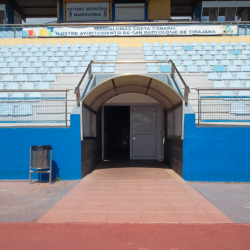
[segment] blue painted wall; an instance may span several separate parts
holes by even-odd
[[[70,128],[0,128],[0,179],[29,179],[29,149],[31,145],[51,145],[53,148],[53,168],[52,172],[58,176],[58,173],[61,180],[81,179],[81,152],[80,129],[80,118],[79,114],[71,114],[71,124]],[[36,179],[38,174],[32,174],[32,178]],[[48,179],[48,174],[44,177]]]
[[[242,127],[230,127],[232,128],[224,127],[203,127],[195,127],[195,114],[185,114],[185,131],[183,145],[183,179],[190,181],[221,181],[225,182],[229,181],[234,182],[250,182],[250,128]]]

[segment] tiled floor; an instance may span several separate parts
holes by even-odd
[[[230,219],[208,201],[171,169],[142,167],[125,167],[121,168],[98,169],[88,175],[84,178],[42,218],[39,222],[86,222],[109,223],[121,223],[125,222],[132,223],[233,223]]]

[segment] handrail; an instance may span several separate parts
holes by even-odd
[[[100,26],[111,25],[112,23],[112,26],[121,25],[159,25],[166,24],[170,25],[177,24],[194,24],[207,25],[214,24],[212,25],[229,24],[239,24],[237,25],[244,24],[250,24],[250,21],[241,21],[243,22],[237,21],[209,21],[205,22],[197,21],[174,21],[168,20],[170,21],[163,21],[155,22],[157,21],[137,22],[115,22],[111,21],[103,22],[92,22],[72,23],[66,23],[38,24],[1,24],[0,27],[30,27],[34,26],[41,27],[62,26]]]
[[[184,96],[183,98],[187,107],[188,103],[188,96],[190,92],[189,86],[186,83],[182,77],[180,73],[172,60],[152,61],[102,61],[95,61],[91,60],[86,69],[77,86],[76,87],[74,92],[76,95],[77,106],[79,107],[81,98],[80,97],[80,87],[84,79],[87,74],[88,71],[89,73],[89,79],[93,78],[92,77],[92,72],[91,68],[92,64],[98,63],[99,64],[110,64],[112,63],[119,64],[136,63],[171,63],[171,76],[174,80],[175,76],[175,70],[180,78],[184,87]]]
[[[210,90],[208,91],[212,90],[210,91],[223,90],[250,90],[250,88],[196,88],[197,91],[201,91]]]

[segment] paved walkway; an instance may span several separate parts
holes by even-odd
[[[119,168],[97,169],[85,177],[58,202],[53,208],[49,210],[39,222],[41,223],[58,222],[78,222],[121,223],[125,222],[132,223],[231,223],[232,221],[217,208],[208,201],[171,169],[147,167],[127,167],[123,166]]]

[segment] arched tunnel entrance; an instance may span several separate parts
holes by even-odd
[[[183,137],[184,109],[182,96],[171,86],[171,82],[165,82],[151,76],[126,74],[112,77],[100,82],[96,79],[93,79],[88,91],[83,96],[81,102],[81,127],[82,149],[82,178],[97,165],[101,161],[110,162],[104,166],[112,167],[113,162],[119,161],[119,166],[123,165],[121,161],[137,160],[137,165],[140,164],[138,160],[145,161],[164,161],[171,167],[174,161],[179,161],[175,158],[181,159],[182,155],[176,157],[176,142],[181,148]],[[178,150],[178,154],[182,154],[182,150]],[[124,165],[129,165],[129,162]]]

